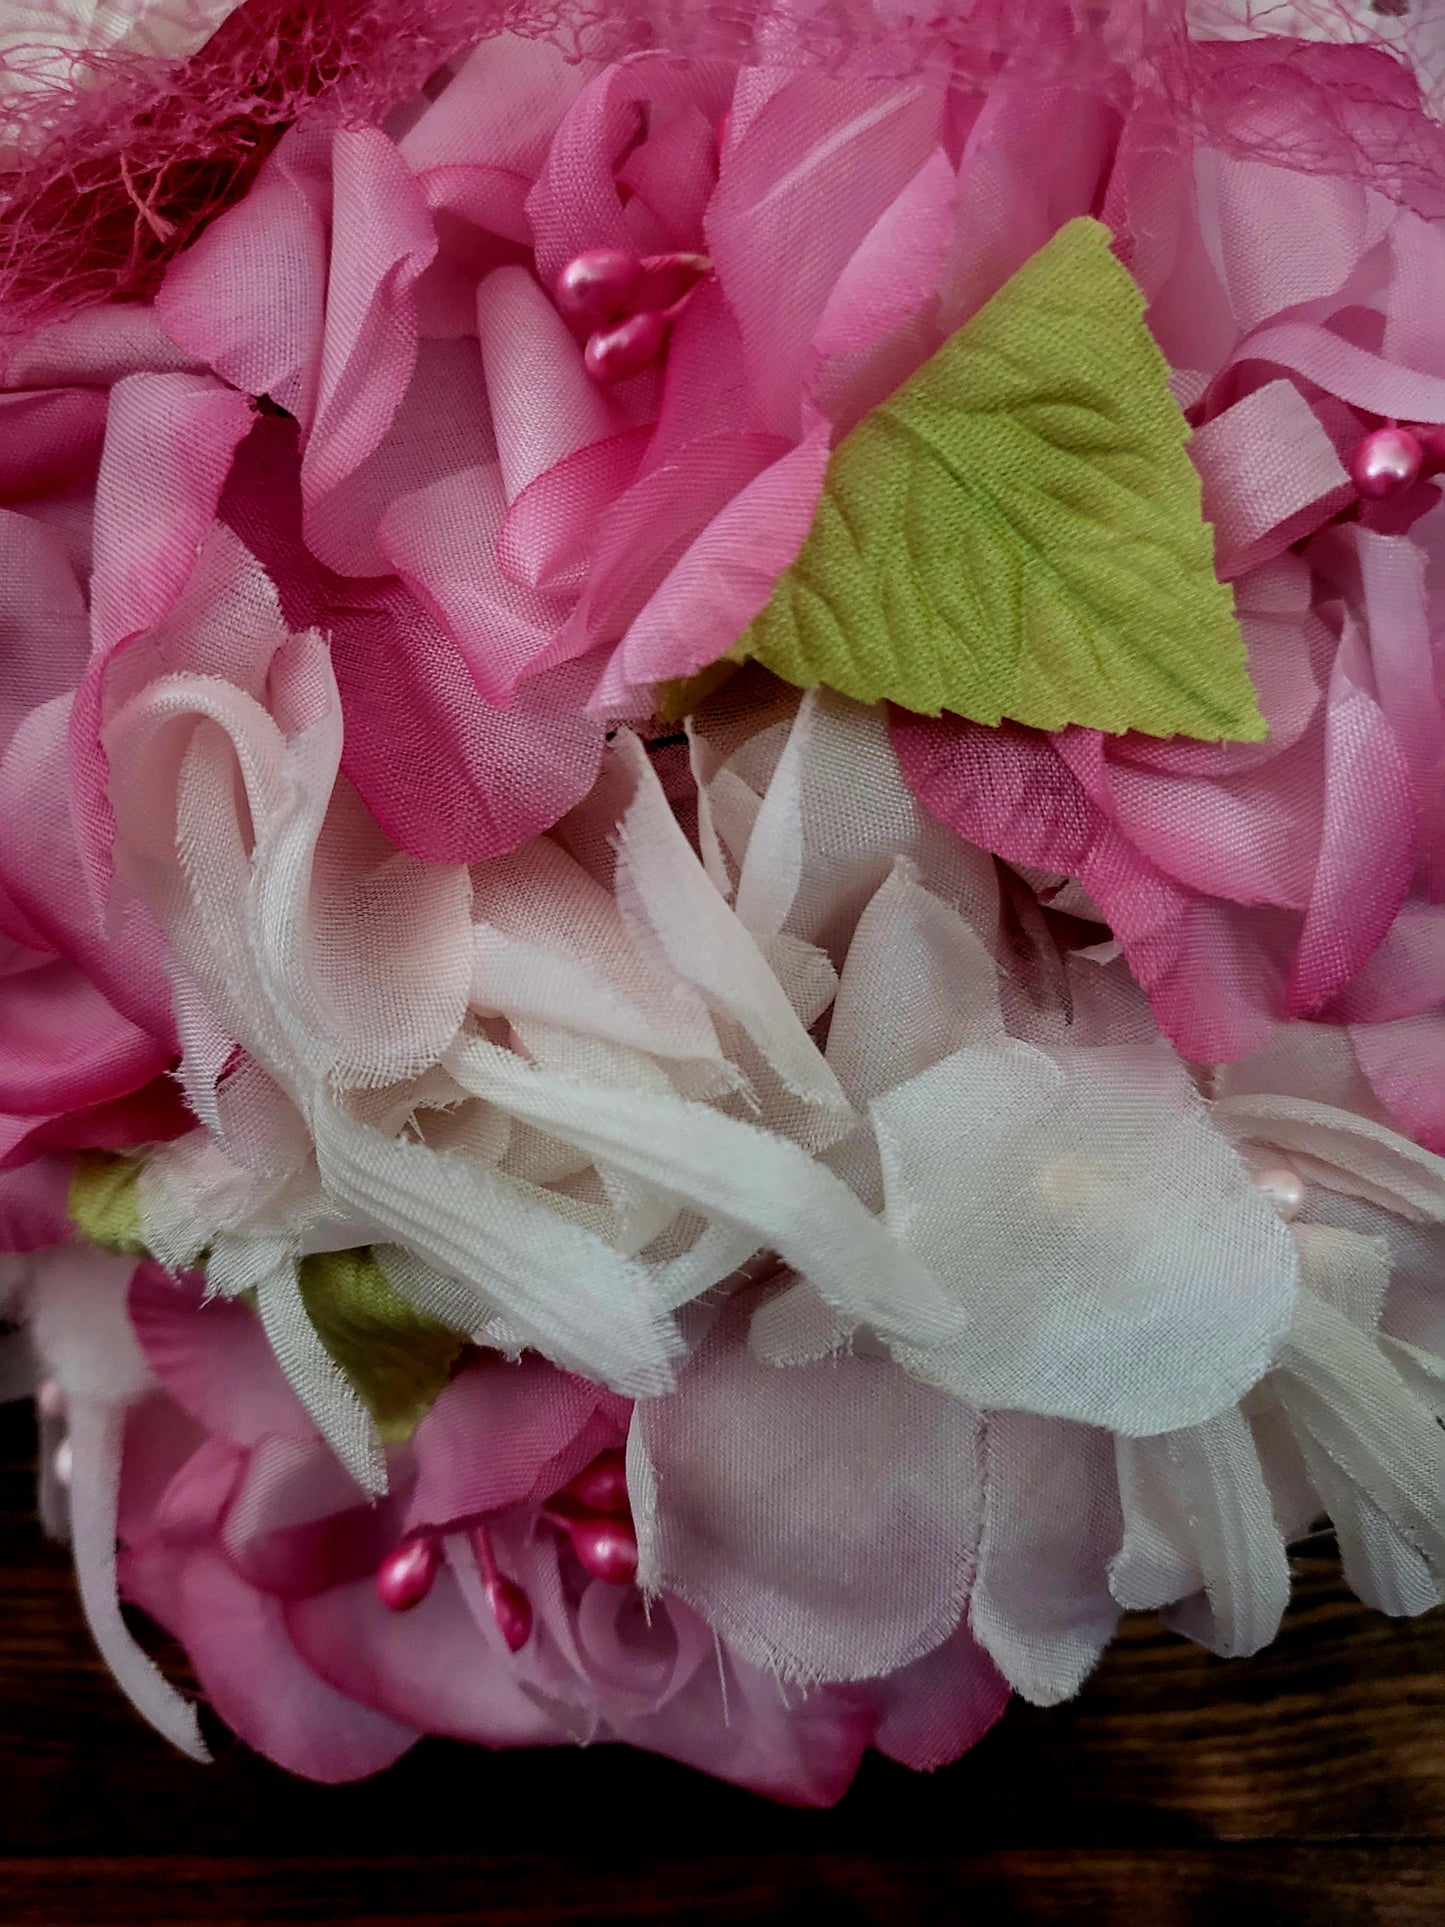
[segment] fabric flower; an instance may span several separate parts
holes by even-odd
[[[461,1371],[405,1448],[395,1448],[391,1498],[379,1509],[344,1475],[283,1382],[250,1311],[209,1302],[145,1266],[131,1285],[131,1318],[161,1387],[130,1412],[121,1488],[124,1590],[184,1642],[206,1697],[241,1737],[292,1771],[334,1782],[378,1770],[430,1731],[491,1746],[627,1740],[794,1804],[829,1804],[843,1793],[870,1741],[915,1764],[937,1764],[969,1745],[1002,1709],[997,1677],[964,1637],[950,1649],[950,1687],[941,1696],[925,1672],[853,1688],[790,1689],[732,1652],[677,1598],[643,1600],[636,1588],[590,1577],[542,1505],[603,1447],[626,1436],[627,1405],[539,1363],[477,1359]],[[424,1527],[444,1540],[446,1557],[426,1598],[409,1612],[389,1612],[377,1597],[376,1564],[400,1534]],[[482,1525],[504,1570],[524,1586],[535,1614],[529,1639],[511,1653],[488,1606],[471,1543]]]
[[[1146,115],[1125,126],[1104,207],[1150,303],[1149,319],[1198,428],[1193,444],[1224,577],[1233,580],[1253,678],[1271,734],[1263,747],[1155,742],[1070,728],[1056,735],[898,716],[899,755],[920,797],[959,833],[1032,870],[1078,880],[1119,941],[1165,1032],[1184,1055],[1203,1063],[1240,1057],[1259,1047],[1279,1021],[1317,1017],[1350,1025],[1362,1068],[1400,1125],[1431,1146],[1445,1142],[1433,1079],[1442,1046],[1439,952],[1445,708],[1432,651],[1433,571],[1445,521],[1434,483],[1421,482],[1389,520],[1368,504],[1353,522],[1333,523],[1352,493],[1342,463],[1381,415],[1433,422],[1445,407],[1423,291],[1445,263],[1436,226],[1362,185],[1209,150],[1163,159]],[[1322,245],[1294,258],[1275,246],[1282,207]]]

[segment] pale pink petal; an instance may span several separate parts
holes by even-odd
[[[568,662],[601,644],[619,641],[689,546],[743,489],[789,449],[774,436],[737,433],[688,444],[666,463],[645,468],[634,485],[598,520],[586,588],[571,617],[542,662]]]
[[[204,376],[133,375],[114,387],[96,497],[94,573],[91,588],[92,657],[77,695],[71,722],[71,771],[85,872],[101,892],[109,880],[114,818],[105,790],[107,771],[99,740],[107,668],[117,649],[159,620],[180,595],[215,511],[235,449],[251,427],[253,407],[247,398]]]
[[[0,812],[16,829],[0,846],[0,884],[33,931],[55,952],[69,959],[128,1022],[157,1042],[165,1056],[174,1051],[174,1021],[160,929],[135,904],[115,905],[108,928],[95,912],[77,841],[69,791],[69,756],[75,734],[70,701],[62,696],[30,712],[0,761]],[[97,741],[93,744],[95,758],[103,761]]]
[[[866,235],[836,281],[823,310],[811,345],[819,359],[849,355],[885,339],[907,320],[936,289],[954,232],[958,179],[942,148],[931,154]]]
[[[333,211],[325,322],[315,414],[302,456],[302,489],[308,515],[378,447],[411,380],[419,340],[413,287],[436,253],[436,230],[414,178],[391,141],[377,128],[338,130],[333,145]]]
[[[566,262],[583,249],[610,246],[657,252],[668,243],[666,234],[639,197],[625,207],[613,173],[635,138],[640,119],[639,104],[647,103],[650,116],[692,106],[714,124],[727,107],[731,75],[726,67],[653,52],[609,67],[577,95],[561,122],[527,204],[535,240],[538,273],[544,286],[550,288]]]
[[[493,427],[508,505],[512,504],[535,479],[587,445],[609,439],[624,425],[603,391],[586,372],[580,347],[556,308],[531,275],[519,267],[503,267],[486,279],[477,292],[477,320]]]
[[[408,389],[378,445],[333,490],[311,505],[305,521],[307,546],[325,567],[345,576],[373,577],[391,572],[378,529],[390,506],[398,499],[495,459],[481,359],[473,339],[422,340]]]
[[[239,1738],[290,1772],[331,1785],[362,1778],[391,1764],[419,1738],[418,1732],[339,1694],[304,1663],[287,1633],[282,1602],[252,1589],[215,1553],[197,1550],[181,1555],[148,1549],[121,1556],[120,1573],[125,1594],[161,1621],[185,1647],[206,1698]]]
[[[932,1771],[957,1759],[983,1736],[1005,1712],[1011,1696],[1010,1687],[964,1623],[946,1643],[874,1686],[872,1694],[882,1713],[872,1743],[876,1750],[914,1771]]]
[[[407,1530],[423,1525],[440,1526],[523,1502],[539,1503],[561,1487],[608,1443],[619,1443],[626,1424],[626,1403],[528,1352],[515,1364],[496,1357],[476,1359],[442,1391],[413,1436],[419,1478],[407,1514]],[[593,1443],[594,1421],[601,1418],[612,1437]]]
[[[487,39],[471,52],[437,98],[429,104],[398,143],[402,156],[417,174],[439,167],[483,167],[513,176],[518,185],[518,213],[528,186],[542,168],[559,122],[587,81],[586,67],[566,59],[561,50],[543,40],[498,34]]]
[[[1103,97],[1070,87],[1005,84],[992,88],[972,126],[959,169],[957,236],[944,279],[944,326],[951,331],[973,314],[1071,217],[1099,212],[1119,127],[1118,113]]]
[[[149,1261],[137,1267],[127,1302],[131,1323],[149,1366],[171,1398],[203,1427],[243,1447],[271,1434],[310,1439],[315,1428],[280,1370],[255,1311],[239,1300],[204,1299],[202,1280],[193,1276],[178,1278]]]
[[[485,700],[501,705],[510,699],[520,679],[555,636],[567,614],[565,601],[519,586],[498,567],[498,543],[506,511],[498,465],[494,463],[459,472],[393,501],[378,530],[378,544],[388,563],[451,636]],[[532,488],[541,489],[550,478],[543,477]]]
[[[251,395],[266,395],[309,427],[315,408],[325,322],[331,190],[331,137],[328,130],[295,129],[283,140],[243,199],[207,226],[171,266],[157,298],[156,312],[168,335],[236,387]]]
[[[745,486],[709,523],[668,574],[632,624],[593,697],[592,708],[623,707],[631,690],[644,685],[689,675],[722,657],[767,603],[782,572],[795,561],[812,524],[830,454],[827,423],[819,421],[800,444]]]
[[[559,461],[532,481],[510,505],[495,541],[496,561],[503,573],[520,585],[558,595],[576,593],[584,583],[598,518],[633,484],[644,456],[656,454],[656,438],[648,427],[635,427],[602,441],[591,443]]]
[[[1334,667],[1327,714],[1322,832],[1312,892],[1289,983],[1289,1014],[1306,1016],[1338,993],[1380,944],[1406,896],[1413,870],[1417,803],[1408,764],[1379,706],[1349,677],[1343,650]]]
[[[1278,380],[1269,382],[1212,419],[1194,434],[1188,449],[1202,479],[1204,517],[1214,527],[1217,571],[1222,580],[1230,581],[1320,528],[1355,498],[1352,483],[1319,419],[1292,382]]]
[[[1326,1017],[1345,1024],[1373,1026],[1445,1007],[1445,905],[1411,899],[1404,904],[1380,944],[1325,1013]]]
[[[493,1747],[555,1744],[568,1734],[521,1686],[519,1671],[499,1639],[491,1646],[463,1601],[451,1572],[443,1569],[426,1600],[408,1613],[393,1614],[380,1604],[372,1577],[285,1603],[285,1624],[298,1652],[317,1674],[350,1700],[419,1731]]]
[[[624,1722],[618,1730],[627,1743],[660,1753],[773,1800],[801,1807],[829,1807],[841,1798],[851,1782],[874,1730],[876,1715],[865,1694],[850,1689],[786,1686],[770,1672],[743,1664],[724,1652],[716,1664],[699,1666],[686,1687],[656,1713]]]
[[[707,247],[740,325],[754,411],[752,425],[795,439],[802,430],[801,407],[809,347],[840,274],[876,221],[919,171],[939,142],[942,94],[934,88],[846,81],[816,73],[803,73],[773,96],[729,149],[706,219]]]
[[[1389,1109],[1401,1128],[1428,1149],[1445,1156],[1445,1012],[1437,1009],[1391,1022],[1353,1025],[1349,1034],[1362,1069],[1376,1092]]]

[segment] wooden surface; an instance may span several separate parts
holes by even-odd
[[[0,1915],[4,1927],[332,1921],[367,1927],[406,1922],[631,1922],[960,1923],[1007,1921],[1169,1927],[1278,1921],[1301,1927],[1440,1927],[1445,1921],[1445,1614],[1398,1624],[1366,1613],[1343,1591],[1327,1548],[1298,1557],[1296,1603],[1277,1647],[1252,1663],[1219,1663],[1144,1620],[1134,1621],[1077,1703],[1049,1713],[1018,1706],[968,1758],[926,1780],[872,1759],[841,1806],[821,1815],[779,1809],[665,1762],[615,1749],[496,1755],[429,1742],[380,1779],[347,1789],[322,1789],[285,1778],[210,1726],[221,1756],[209,1770],[173,1754],[133,1717],[90,1652],[65,1554],[42,1543],[31,1517],[29,1416],[11,1407],[0,1412]]]

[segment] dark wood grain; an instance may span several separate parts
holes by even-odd
[[[1020,1706],[967,1758],[932,1778],[917,1778],[874,1758],[840,1807],[822,1814],[782,1810],[660,1760],[614,1748],[499,1755],[428,1742],[380,1779],[340,1790],[294,1782],[212,1727],[219,1761],[205,1770],[172,1753],[134,1719],[90,1650],[65,1553],[43,1543],[32,1520],[29,1418],[14,1408],[0,1413],[0,1916],[3,1927],[79,1923],[342,1922],[387,1927],[403,1921],[574,1922],[1100,1922],[1155,1927],[1276,1920],[1308,1927],[1445,1924],[1445,1614],[1399,1623],[1365,1613],[1344,1590],[1326,1546],[1296,1556],[1297,1598],[1277,1647],[1248,1664],[1218,1662],[1142,1619],[1134,1620],[1077,1703],[1048,1713]]]

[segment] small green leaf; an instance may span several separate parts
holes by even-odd
[[[95,1244],[124,1255],[143,1256],[148,1252],[142,1237],[136,1187],[143,1162],[102,1152],[82,1152],[77,1155],[67,1198],[68,1214],[82,1237]]]
[[[1265,736],[1229,591],[1214,575],[1212,531],[1202,517],[1200,480],[1185,451],[1189,429],[1167,386],[1168,368],[1145,324],[1141,291],[1110,252],[1108,230],[1091,219],[1071,221],[899,390],[862,420],[833,453],[816,519],[799,556],[730,657],[755,659],[798,687],[822,683],[867,703],[885,699],[922,713],[952,712],[991,725],[1008,718],[1048,731],[1079,723],[1105,732],[1258,741]]]
[[[304,1306],[328,1354],[351,1381],[386,1440],[407,1439],[448,1381],[464,1339],[417,1311],[390,1286],[369,1248],[311,1255],[301,1260],[299,1283]]]

